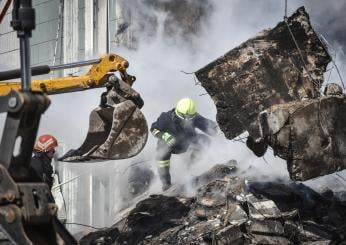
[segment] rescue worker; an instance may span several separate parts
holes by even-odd
[[[162,184],[162,189],[165,190],[171,186],[170,165],[170,159],[172,154],[180,154],[186,152],[190,147],[191,151],[190,158],[192,162],[201,152],[203,145],[207,145],[210,141],[209,137],[204,134],[197,133],[195,129],[197,128],[209,135],[212,136],[216,135],[218,131],[218,127],[216,122],[205,118],[197,113],[195,102],[189,98],[184,98],[179,100],[175,108],[161,114],[159,118],[152,125],[150,130],[154,137],[158,138],[157,147],[157,154],[156,159],[158,167],[158,171]]]
[[[53,173],[53,168],[51,164],[55,151],[55,149],[58,145],[56,138],[53,136],[48,134],[44,134],[39,137],[36,144],[35,143],[34,149],[33,156],[31,160],[31,167],[33,171],[36,178],[41,181],[47,184],[51,188],[53,184],[54,180]]]

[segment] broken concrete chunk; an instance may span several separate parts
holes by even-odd
[[[222,210],[226,211],[227,199],[226,192],[227,182],[222,180],[214,180],[208,184],[199,188],[195,204],[194,215],[199,218],[207,218],[216,217]]]
[[[280,22],[274,29],[264,31],[235,48],[216,60],[196,72],[196,76],[213,100],[217,108],[217,121],[225,135],[228,139],[232,139],[247,130],[255,139],[259,137],[256,121],[259,113],[274,104],[283,103],[308,97],[312,98],[317,96],[323,80],[323,75],[331,58],[311,26],[308,15],[302,6],[292,16],[287,19],[288,24],[298,44],[305,63],[309,72],[307,73],[301,60],[299,52],[284,21]]]
[[[236,164],[232,163],[234,165],[226,164],[218,164],[214,166],[209,170],[201,175],[194,178],[193,178],[192,182],[194,186],[198,187],[204,184],[206,184],[216,179],[223,179],[224,177],[233,173],[236,171]]]
[[[273,149],[275,153],[287,161],[287,166],[291,179],[302,181],[340,171],[346,168],[346,96],[327,96],[319,99],[300,101],[277,105],[275,105],[261,113],[260,126],[263,138]]]
[[[248,220],[248,216],[247,214],[239,205],[231,204],[227,211],[224,223],[226,224],[239,225],[244,223]]]
[[[330,83],[328,84],[327,84],[324,90],[324,95],[328,96],[331,95],[341,95],[343,94],[343,90],[341,86],[335,83]]]
[[[250,218],[262,220],[266,218],[279,218],[281,217],[281,213],[277,206],[276,205],[272,200],[262,199],[257,199],[254,195],[250,194],[246,196],[248,205]]]
[[[249,224],[249,230],[254,234],[269,234],[278,236],[282,236],[285,234],[283,225],[279,221],[266,219],[267,220],[260,221],[262,220],[252,220]]]
[[[226,180],[228,181],[227,188],[227,193],[228,199],[233,199],[235,200],[237,195],[241,194],[244,190],[245,187],[246,189],[245,180],[245,179],[241,177],[235,176],[231,176]]]
[[[239,227],[237,226],[231,225],[229,226],[228,226],[219,231],[216,235],[217,244],[222,245],[234,244],[239,245],[243,245],[245,242],[244,236]]]
[[[220,180],[216,180],[199,189],[199,193],[197,196],[197,203],[202,206],[206,207],[225,206],[226,204],[226,192],[227,182],[225,181]]]
[[[278,236],[265,235],[253,234],[253,238],[251,240],[251,244],[258,244],[275,245],[279,245],[277,244],[283,245],[287,245],[292,244],[287,238]]]

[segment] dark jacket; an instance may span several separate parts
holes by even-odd
[[[41,181],[45,183],[51,188],[53,184],[54,179],[52,176],[53,172],[53,168],[51,164],[52,159],[51,159],[43,152],[34,152],[34,154],[31,160],[31,167],[33,170],[37,178]]]
[[[175,115],[175,109],[169,110],[171,111],[161,113],[159,117],[151,126],[151,132],[155,129],[159,130],[161,133],[156,135],[156,137],[160,138],[164,132],[168,132],[176,138],[177,144],[181,144],[193,142],[197,135],[196,128],[197,128],[209,135],[215,135],[217,132],[217,124],[213,121],[205,118],[198,113],[194,118],[188,121],[183,120],[179,118]]]

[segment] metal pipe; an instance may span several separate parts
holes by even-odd
[[[52,71],[56,70],[67,69],[77,67],[86,66],[99,63],[102,60],[100,59],[91,59],[93,60],[82,61],[65,64],[57,65],[54,66],[50,66],[50,68]]]
[[[20,60],[22,73],[21,75],[22,91],[30,91],[31,89],[31,77],[30,58],[30,42],[29,37],[25,36],[24,37],[20,37]]]
[[[0,81],[8,80],[13,79],[21,78],[21,69],[16,69],[12,70],[2,71],[0,73]],[[48,74],[50,71],[50,67],[47,65],[41,65],[43,66],[39,66],[31,67],[31,76],[35,76],[39,75]]]
[[[72,63],[64,64],[53,66],[44,65],[31,67],[31,76],[42,75],[50,73],[50,71],[55,70],[71,68],[76,67],[85,66],[94,64],[98,63],[102,60],[100,59],[92,59],[94,60],[83,61]],[[0,81],[8,80],[13,79],[20,78],[21,76],[21,69],[15,69],[13,70],[1,71],[0,74]]]

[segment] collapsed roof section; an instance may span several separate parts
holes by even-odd
[[[290,17],[285,21],[280,22],[275,28],[261,32],[255,37],[245,42],[196,72],[197,78],[215,102],[217,109],[217,120],[227,139],[232,139],[247,130],[255,138],[259,138],[257,119],[258,113],[275,104],[288,102],[306,97],[311,98],[317,97],[323,80],[323,74],[331,59],[325,47],[316,34],[311,26],[308,15],[302,6]],[[295,40],[298,45],[298,50]]]
[[[320,91],[324,73],[331,59],[324,45],[311,27],[308,14],[302,6],[293,15],[277,25],[274,29],[265,31],[230,51],[222,57],[218,59],[196,72],[196,76],[215,102],[217,109],[217,120],[227,139],[231,139],[246,131],[250,132],[247,145],[257,156],[263,156],[269,144],[273,149],[275,153],[287,161],[287,167],[291,178],[295,180],[306,180],[345,169],[346,151],[344,145],[346,139],[345,120],[346,101],[341,88],[336,89],[340,92],[321,98]]]

